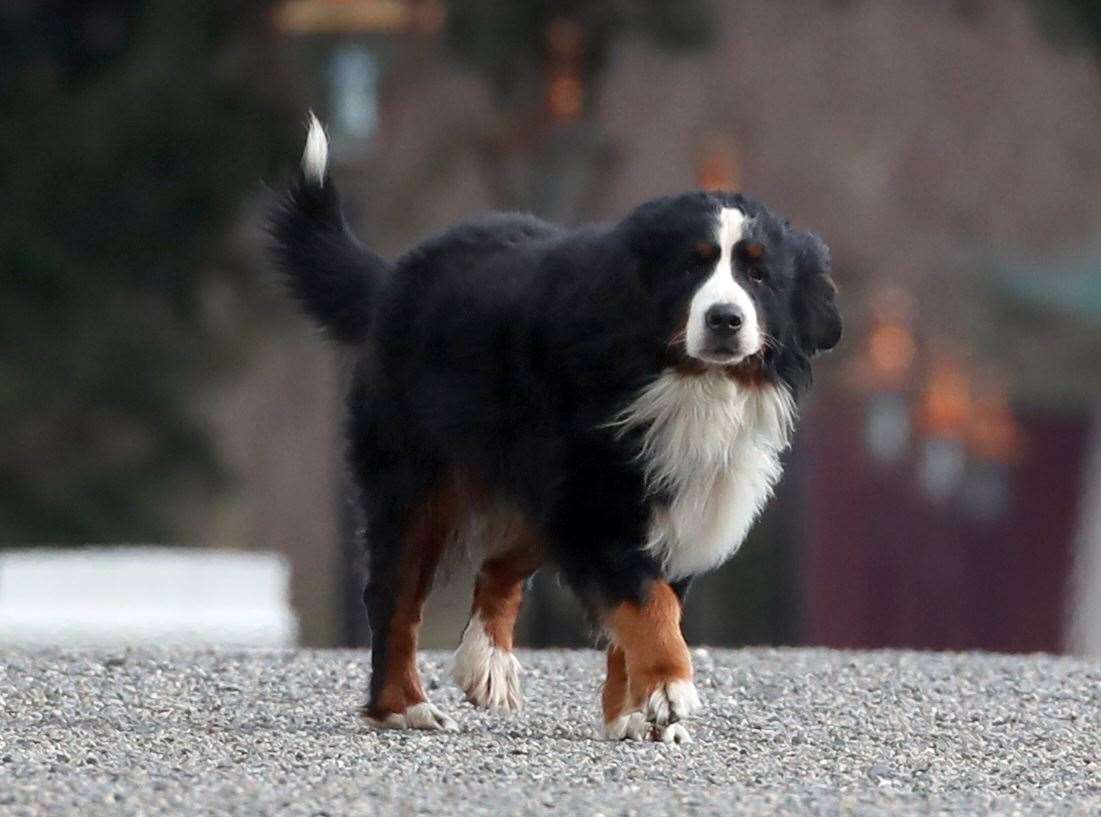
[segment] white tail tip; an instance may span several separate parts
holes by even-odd
[[[327,169],[328,157],[328,141],[323,126],[314,113],[310,111],[309,118],[309,129],[302,160],[302,169],[306,178],[320,187],[323,185]]]

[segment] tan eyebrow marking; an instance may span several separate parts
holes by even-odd
[[[748,243],[744,245],[744,252],[750,259],[757,260],[763,256],[765,247],[762,244],[754,242],[755,243]]]
[[[700,242],[693,246],[693,251],[701,260],[708,261],[714,260],[718,258],[721,252],[719,246],[711,242]]]

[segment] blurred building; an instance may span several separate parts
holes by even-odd
[[[1098,70],[1088,55],[1061,50],[1042,34],[1027,1],[916,4],[899,1],[716,4],[709,46],[686,54],[665,54],[638,37],[617,41],[599,85],[570,84],[571,31],[558,32],[545,119],[523,126],[507,121],[482,74],[457,67],[442,38],[438,3],[348,2],[285,3],[279,24],[298,71],[302,110],[312,107],[334,126],[337,177],[359,231],[384,253],[395,254],[435,229],[517,199],[567,222],[617,218],[643,199],[700,185],[736,185],[822,233],[832,246],[847,328],[842,350],[822,363],[779,502],[738,558],[699,587],[687,627],[695,640],[1060,650],[1070,645],[1078,616],[1097,609],[1073,579],[1101,583],[1101,557],[1079,554],[1084,535],[1096,549],[1096,443],[1101,347],[1096,314],[1084,307],[1098,292],[1096,262],[1087,263],[1081,289],[1053,296],[1075,276],[1072,259],[1101,235],[1101,115]],[[241,488],[194,532],[202,541],[256,543],[288,552],[295,567],[294,598],[308,643],[339,642],[349,612],[338,460],[340,363],[301,321],[261,341],[248,376],[214,393],[207,404]],[[428,643],[449,643],[460,630],[467,588],[456,581],[441,614],[430,612]],[[544,631],[545,617],[527,616],[524,625],[536,641],[562,640],[562,630]],[[561,604],[546,594],[536,604]]]

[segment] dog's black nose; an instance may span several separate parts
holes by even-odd
[[[708,308],[704,316],[707,327],[713,332],[720,335],[730,335],[736,333],[743,323],[743,313],[738,306],[728,303],[718,303]]]

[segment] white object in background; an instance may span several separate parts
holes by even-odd
[[[379,96],[378,92],[379,64],[375,54],[361,42],[348,41],[334,48],[329,65],[334,134],[338,138],[366,140],[372,136],[378,125]]]
[[[0,552],[0,645],[88,647],[149,644],[160,645],[213,645],[267,647],[294,645],[299,629],[289,603],[290,565],[281,555],[270,553],[162,547],[117,547],[58,550],[47,548]]]
[[[1092,441],[1084,462],[1084,486],[1081,492],[1079,522],[1075,544],[1075,557],[1072,565],[1069,619],[1068,648],[1073,653],[1101,658],[1101,406],[1093,411],[1091,435]]]

